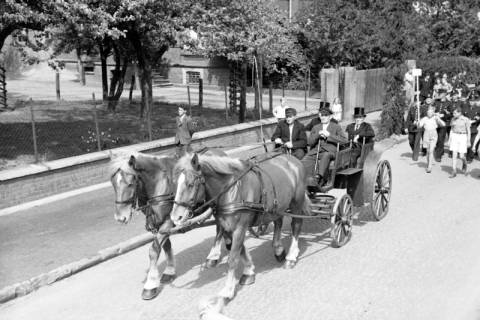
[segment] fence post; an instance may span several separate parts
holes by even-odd
[[[203,106],[203,79],[201,78],[199,78],[199,108],[202,108]]]
[[[97,141],[97,145],[98,151],[101,151],[101,146],[100,133],[98,120],[96,106],[95,93],[92,93],[93,104],[94,108],[94,118],[96,133]]]
[[[149,136],[149,141],[151,141],[153,140],[152,133],[151,116],[151,112],[152,112],[150,103],[150,99],[147,97],[146,101],[147,107],[147,128]]]
[[[38,155],[38,151],[37,140],[35,123],[33,106],[31,105],[32,101],[31,97],[30,99],[30,103],[31,117],[32,131],[33,143],[34,151],[35,163],[37,163],[39,159]]]
[[[228,119],[228,107],[227,90],[227,86],[225,83],[224,88],[225,104],[225,117],[227,121]]]
[[[190,87],[191,86],[187,85],[188,100],[189,110],[189,115],[192,116],[191,103]]]
[[[60,92],[60,74],[58,68],[56,71],[55,81],[56,83],[56,95],[57,101],[60,101],[61,97]]]

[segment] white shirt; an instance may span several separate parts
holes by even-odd
[[[292,123],[293,124],[289,124],[289,141],[292,142],[292,136],[293,128],[294,124]]]

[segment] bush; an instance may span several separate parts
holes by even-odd
[[[386,93],[382,111],[381,113],[379,138],[386,138],[393,134],[401,134],[404,127],[404,114],[408,107],[405,100],[405,93],[402,88],[403,86],[403,77],[408,68],[404,65],[387,69],[387,72],[385,82]]]
[[[469,83],[475,83],[475,84],[480,82],[480,64],[475,60],[467,57],[459,56],[447,56],[445,57],[439,57],[430,59],[426,59],[417,61],[417,67],[422,69],[424,74],[428,73],[432,75],[432,77],[435,72],[439,72],[441,74],[446,73],[450,77],[466,70],[466,82]]]

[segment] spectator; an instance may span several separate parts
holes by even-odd
[[[460,107],[456,107],[453,111],[453,117],[451,121],[451,131],[449,141],[449,147],[452,154],[452,171],[449,177],[452,178],[456,177],[457,169],[456,167],[457,163],[457,157],[461,158],[463,165],[462,164],[462,170],[466,176],[467,172],[467,161],[465,157],[468,148],[471,144],[470,124],[470,120],[466,117],[462,115],[462,111]]]
[[[350,124],[346,128],[346,132],[348,136],[348,140],[352,142],[352,151],[353,165],[356,166],[358,157],[360,157],[363,144],[370,143],[375,135],[375,133],[371,125],[364,121],[366,117],[364,108],[359,108],[355,107],[354,110],[354,115],[355,122]]]
[[[304,156],[307,150],[307,138],[304,125],[297,120],[296,119],[296,110],[293,108],[288,108],[285,110],[286,120],[278,123],[274,133],[271,140],[275,142],[276,147],[284,146],[290,154],[301,160]]]
[[[441,82],[442,86],[445,91],[447,95],[451,95],[451,94],[453,90],[453,85],[448,82],[448,78],[447,74],[443,74],[442,80]]]
[[[433,157],[434,149],[438,140],[437,127],[441,126],[445,126],[445,123],[441,120],[439,116],[435,114],[435,108],[433,105],[429,105],[426,116],[421,119],[419,123],[419,128],[423,128],[424,131],[423,136],[423,146],[426,150],[427,160],[427,165],[426,172],[429,173],[431,172],[432,168]]]
[[[450,101],[447,101],[445,93],[440,101],[436,100],[436,113],[439,113],[439,117],[445,122],[445,126],[437,128],[438,137],[437,144],[434,151],[435,161],[440,162],[442,157],[444,153],[444,146],[446,137],[450,132],[450,121],[452,117],[452,105]]]
[[[176,157],[179,158],[183,156],[187,152],[191,152],[192,150],[190,145],[192,138],[194,132],[191,118],[186,114],[186,109],[180,105],[178,108],[178,115],[176,118],[176,133],[175,137],[176,153]]]
[[[406,124],[408,136],[408,141],[412,151],[413,152],[415,148],[415,143],[417,132],[420,132],[424,129],[418,128],[418,123],[419,119],[420,119],[426,115],[426,111],[428,106],[432,105],[433,100],[430,98],[425,99],[425,104],[420,105],[420,113],[418,113],[418,108],[416,105],[412,105],[409,110],[407,116],[406,120]]]
[[[273,115],[276,117],[278,122],[285,120],[285,110],[288,106],[287,105],[287,101],[285,97],[281,97],[283,98],[280,98],[280,105],[276,106],[273,111]]]
[[[338,122],[337,123],[341,121],[342,119],[342,105],[340,100],[337,96],[333,101],[333,103],[331,109],[331,110],[333,113],[332,119],[334,119]]]
[[[412,105],[414,101],[415,90],[414,86],[415,82],[415,78],[413,75],[413,69],[409,67],[409,70],[405,73],[404,78],[404,84],[405,96],[406,102],[408,106]]]
[[[427,73],[423,78],[420,83],[420,102],[422,102],[429,97],[431,97],[433,88],[433,85],[432,80],[429,74]]]
[[[439,77],[435,78],[435,83],[433,87],[433,93],[432,98],[435,100],[441,100],[442,98],[446,93],[443,88],[442,81]]]

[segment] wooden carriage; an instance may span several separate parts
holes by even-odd
[[[353,158],[352,145],[337,145],[337,151],[334,159],[330,164],[328,180],[324,185],[309,186],[309,194],[312,204],[312,212],[315,217],[331,220],[331,227],[332,247],[342,247],[351,239],[354,209],[366,207],[372,214],[375,220],[379,221],[385,217],[388,211],[392,187],[392,173],[390,163],[386,160],[380,160],[382,152],[374,148],[374,142],[362,144],[361,154],[357,160]]]

